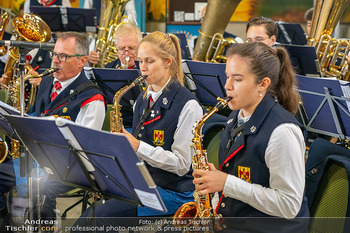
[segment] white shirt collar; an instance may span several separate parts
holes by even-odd
[[[60,83],[62,88],[57,92],[59,92],[63,91],[66,87],[70,85],[73,81],[75,81],[80,74],[79,72],[79,74],[65,81],[61,82]],[[59,81],[55,78],[54,77],[53,84],[57,81]]]
[[[160,97],[163,92],[164,88],[167,86],[171,79],[171,76],[166,83],[161,89],[161,90],[157,92],[153,91],[152,87],[150,86],[148,86],[147,93],[147,97],[148,99],[151,94],[152,96],[152,98],[155,103],[159,97]]]

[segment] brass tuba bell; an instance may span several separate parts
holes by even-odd
[[[46,42],[50,41],[51,37],[51,31],[48,25],[39,17],[33,14],[28,13],[24,13],[14,18],[12,22],[15,29],[18,35],[17,40],[24,40],[34,42]],[[19,47],[12,47],[9,51],[9,57],[5,66],[4,72],[7,76],[7,84],[9,92],[8,93],[8,104],[18,109],[20,106],[14,106],[14,103],[19,103],[19,93],[14,93],[10,90],[16,90],[15,86],[17,81],[17,75],[16,77],[17,70],[14,65],[18,62],[19,51]],[[28,64],[25,69],[30,70],[31,68]]]
[[[199,30],[199,34],[194,51],[193,56],[193,60],[201,61],[205,61],[205,57],[210,49],[209,46],[212,40],[215,33],[223,34],[228,23],[236,8],[241,1],[242,0],[208,0],[207,8],[201,28]],[[214,51],[208,53],[210,58],[210,53],[214,53]]]

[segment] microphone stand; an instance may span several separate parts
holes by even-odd
[[[34,197],[33,192],[33,178],[31,175],[33,161],[31,157],[27,152],[26,148],[24,147],[22,143],[21,142],[20,149],[20,173],[23,178],[27,173],[28,200],[28,220],[34,220],[33,209],[34,205],[33,204]],[[25,71],[26,57],[27,49],[19,46],[19,54],[18,63],[19,71],[18,69],[20,80],[20,93],[19,97],[20,105],[20,114],[23,118],[24,114],[25,108],[25,85],[24,81]]]

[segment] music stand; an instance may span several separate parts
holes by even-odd
[[[191,57],[188,45],[187,40],[185,33],[175,33],[175,34],[178,38],[180,43],[182,58],[183,59],[191,60]]]
[[[59,181],[74,187],[77,187],[100,194],[103,197],[112,197],[136,205],[143,205],[163,212],[167,211],[165,206],[157,191],[156,186],[153,180],[145,166],[138,158],[128,141],[124,136],[114,134],[107,132],[90,129],[76,124],[68,120],[60,118],[54,119],[53,117],[43,118],[12,116],[6,116],[6,117],[20,137],[24,144],[46,174],[51,175]]]
[[[68,23],[66,29],[68,31],[89,32],[95,33],[97,29],[96,26],[95,22],[96,14],[95,9],[75,8],[67,8],[68,19]]]
[[[64,27],[62,21],[61,12],[59,7],[51,7],[35,6],[31,6],[31,12],[36,15],[40,16],[43,21],[49,26],[51,31],[64,31]]]
[[[107,104],[113,104],[113,99],[116,92],[123,87],[132,83],[139,75],[139,71],[135,69],[124,70],[120,69],[96,68],[89,69],[85,68],[85,70],[92,81],[96,83],[102,90],[107,97]],[[121,103],[127,107],[132,107],[131,102],[135,101],[140,93],[140,89],[136,87],[126,93],[122,98]]]
[[[305,33],[300,24],[290,23],[277,22],[278,32],[277,39],[276,41],[283,44],[303,45],[307,45],[307,41]]]
[[[32,6],[31,9],[32,13],[37,15],[41,17],[48,25],[52,31],[67,31],[90,32],[96,32],[96,26],[95,21],[96,15],[94,9],[77,8],[61,7],[50,7],[36,6]]]
[[[291,61],[296,73],[300,75],[307,76],[319,77],[321,76],[320,71],[320,67],[316,52],[315,47],[311,46],[307,46],[293,45],[282,44],[281,46],[285,47],[287,50],[290,56]]]
[[[350,139],[350,96],[346,97],[343,91],[349,93],[350,89],[350,83],[345,81],[322,78],[308,77],[297,75],[299,90],[302,100],[304,111],[307,119],[305,119],[301,113],[302,122],[306,127],[308,131],[341,138],[341,140]]]
[[[224,86],[226,81],[225,68],[225,64],[221,63],[210,63],[194,61],[187,60],[183,63],[182,67],[188,83],[189,85],[189,89],[194,92],[199,101],[204,105],[208,105],[213,106],[218,102],[216,97],[225,98],[226,96]]]
[[[10,138],[14,138],[14,139],[18,140],[18,139],[14,131],[5,117],[7,115],[20,115],[20,112],[16,109],[15,108],[0,101],[0,131],[1,131],[7,136]]]

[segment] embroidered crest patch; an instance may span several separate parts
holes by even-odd
[[[164,143],[164,131],[162,130],[154,130],[154,139],[153,143],[157,146],[162,146]]]
[[[238,166],[238,176],[239,178],[248,182],[251,183],[250,178],[251,180],[251,175],[250,168],[248,167]]]

